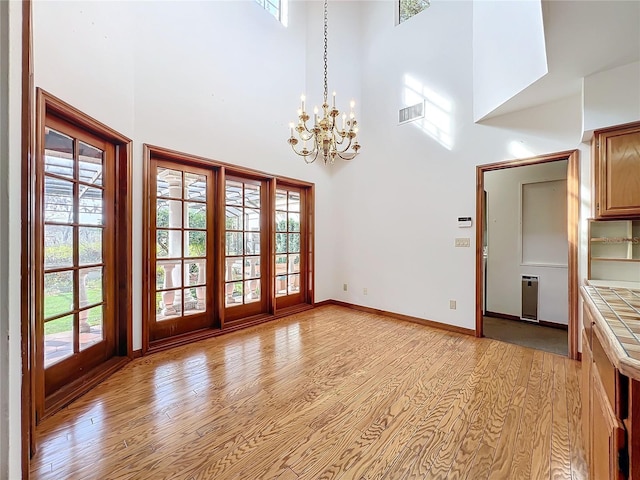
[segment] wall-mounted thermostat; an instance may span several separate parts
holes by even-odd
[[[467,228],[472,227],[472,217],[458,217],[458,227],[461,228]]]

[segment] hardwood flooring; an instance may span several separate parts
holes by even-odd
[[[335,306],[325,306],[263,325],[137,359],[37,428],[39,451],[30,464],[33,479],[339,479],[533,479],[587,479],[580,432],[580,364],[559,356],[489,339],[480,339]]]

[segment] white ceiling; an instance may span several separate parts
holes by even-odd
[[[549,73],[509,100],[485,117],[489,118],[546,103],[580,93],[583,77],[640,60],[640,0],[542,0],[546,47]]]

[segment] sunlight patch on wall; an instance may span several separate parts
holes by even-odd
[[[403,106],[410,106],[424,101],[424,116],[410,123],[420,129],[447,149],[451,150],[454,144],[454,140],[452,124],[452,114],[453,106],[451,101],[428,87],[418,80],[407,73],[404,77]]]
[[[522,141],[513,140],[509,143],[508,148],[509,153],[516,158],[520,159],[533,157],[536,155],[532,151],[527,148]]]

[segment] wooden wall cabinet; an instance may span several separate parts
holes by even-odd
[[[592,155],[594,159],[594,193],[595,217],[603,218],[640,217],[640,122],[618,127],[614,127],[594,132],[592,147]]]

